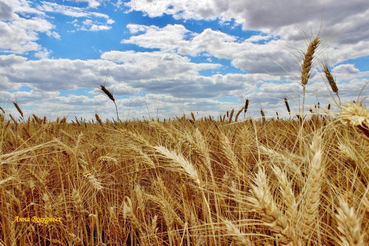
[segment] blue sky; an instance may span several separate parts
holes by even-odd
[[[319,34],[321,42],[316,54],[310,80],[307,86],[306,111],[318,101],[325,107],[329,102],[336,111],[334,104],[337,97],[330,95],[321,72],[322,63],[327,61],[338,84],[340,98],[344,104],[356,99],[360,91],[369,80],[369,3],[363,0],[345,1],[341,0],[311,1],[279,1],[265,0],[258,4],[250,0],[133,0],[129,1],[113,0],[47,0],[43,1],[11,0],[0,0],[0,104],[9,114],[18,115],[12,103],[17,101],[27,116],[34,114],[41,116],[45,115],[54,119],[65,116],[70,120],[76,116],[90,120],[97,112],[103,119],[116,117],[114,104],[97,89],[102,83],[114,93],[119,110],[121,119],[164,118],[186,115],[193,111],[197,117],[212,115],[217,116],[233,109],[237,111],[242,108],[246,99],[251,100],[247,115],[256,118],[260,117],[260,107],[271,118],[277,110],[280,116],[288,116],[284,104],[284,97],[288,97],[293,112],[297,113],[302,96],[302,89],[299,78],[302,54],[306,51],[309,40]],[[361,96],[367,96],[369,89],[365,88]]]

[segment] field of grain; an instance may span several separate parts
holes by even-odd
[[[225,245],[369,245],[369,111],[358,102],[342,105],[340,114],[319,114],[312,109],[313,115],[309,120],[302,116],[286,119],[258,120],[242,117],[249,106],[247,100],[245,107],[215,119],[211,117],[195,118],[194,114],[160,122],[156,120],[103,122],[97,114],[95,123],[76,119],[71,123],[67,123],[65,118],[52,122],[34,115],[26,120],[19,105],[14,104],[21,116],[21,121],[3,111],[0,118],[0,245]],[[305,91],[308,82],[314,50],[319,43],[318,37],[312,41],[305,55],[301,71],[301,83]],[[327,67],[326,76],[333,91],[338,95],[337,87]],[[286,110],[290,111],[286,98]]]

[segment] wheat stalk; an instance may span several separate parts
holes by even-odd
[[[237,113],[235,117],[235,122],[237,122],[239,116],[244,109],[245,108],[241,108]]]
[[[234,109],[232,109],[232,110],[229,117],[229,122],[227,123],[231,123],[232,122],[232,118],[234,113]]]
[[[262,122],[265,123],[265,114],[263,110],[261,109],[260,108],[260,112],[262,116]]]

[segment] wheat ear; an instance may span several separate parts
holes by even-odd
[[[287,110],[289,114],[290,116],[291,114],[291,113],[288,101],[286,97],[284,99]]]
[[[308,240],[312,231],[314,231],[314,223],[317,219],[319,212],[322,182],[324,170],[322,159],[322,151],[320,147],[321,138],[316,134],[313,139],[312,143],[310,147],[310,156],[312,156],[310,163],[310,170],[308,179],[304,188],[304,194],[302,197],[304,205],[303,207],[304,209],[302,216],[301,223],[301,229],[303,233],[305,240]]]
[[[158,147],[154,147],[159,153],[166,157],[174,162],[173,164],[179,164],[179,166],[183,168],[183,169],[193,181],[200,186],[201,186],[200,180],[198,175],[197,171],[193,165],[193,164],[184,159],[184,157],[174,152],[169,150],[163,146],[156,146]]]
[[[13,102],[14,105],[22,117],[23,119],[24,116],[22,111],[18,104],[15,102]]]
[[[104,85],[99,85],[101,86],[101,90],[107,95],[110,100],[112,100],[116,108],[117,118],[118,122],[119,121],[119,117],[118,110],[115,100],[114,96],[113,95]]]
[[[281,213],[281,212],[274,202],[273,197],[269,189],[268,182],[265,172],[264,168],[259,168],[258,172],[251,185],[251,191],[252,197],[248,197],[247,199],[251,204],[253,210],[262,216],[262,220],[266,226],[268,226],[279,238],[282,244],[286,245],[292,241],[292,238],[290,238],[288,227],[289,227],[287,220]]]
[[[244,112],[244,116],[246,114],[248,107],[249,103],[249,99],[246,99],[245,103]]]
[[[191,116],[193,121],[195,122],[196,120],[194,115],[192,111],[191,114]]]
[[[241,245],[252,245],[250,240],[244,235],[241,232],[232,222],[233,221],[225,220],[224,223],[225,223],[227,232]]]
[[[99,124],[104,128],[103,122],[102,121],[98,114],[96,112],[95,117],[96,119]]]
[[[336,218],[338,223],[338,229],[342,234],[344,236],[340,236],[341,241],[341,245],[354,246],[363,246],[367,244],[364,241],[364,237],[366,236],[365,232],[361,232],[361,220],[356,214],[353,207],[349,207],[348,203],[341,197],[339,199],[339,207],[337,210]]]
[[[338,88],[336,82],[333,77],[331,73],[329,68],[328,68],[327,64],[324,64],[324,72],[327,79],[332,90],[337,96],[340,102],[340,98],[338,94]]]
[[[341,107],[341,111],[338,115],[340,119],[341,122],[346,125],[350,125],[359,129],[368,137],[369,137],[369,112],[362,104],[358,104],[353,102],[353,103],[349,104],[345,104],[345,108]]]
[[[305,93],[305,89],[306,85],[307,84],[310,77],[311,67],[314,56],[314,54],[320,42],[320,41],[319,37],[316,37],[315,39],[310,42],[307,52],[304,55],[304,57],[302,65],[301,78],[301,83],[303,87],[303,97],[302,112],[302,116],[304,112]]]
[[[15,124],[17,128],[18,127],[18,123],[10,113],[9,115],[10,117]]]

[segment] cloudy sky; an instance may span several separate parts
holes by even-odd
[[[261,107],[268,116],[274,116],[277,110],[282,117],[287,115],[283,98],[287,97],[296,113],[302,100],[302,88],[299,78],[302,57],[311,39],[319,35],[321,40],[314,62],[314,67],[307,88],[306,110],[318,101],[326,107],[328,103],[334,104],[337,97],[330,94],[321,72],[322,64],[328,64],[338,84],[340,99],[346,103],[355,100],[369,78],[369,5],[368,0],[314,0],[310,1],[274,0],[253,1],[249,0],[63,0],[0,0],[0,104],[9,114],[18,115],[12,103],[17,101],[27,116],[34,114],[55,118],[67,116],[70,121],[76,116],[90,120],[97,112],[103,119],[115,117],[115,105],[97,89],[102,84],[112,91],[116,99],[121,119],[168,118],[194,112],[196,117],[212,115],[217,116],[233,109],[237,111],[242,108],[246,99],[250,99],[249,110],[246,116],[259,117]],[[362,91],[362,97],[368,95],[369,86]]]

